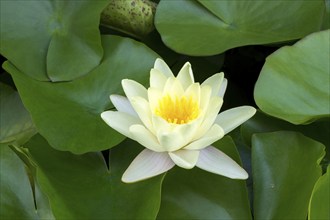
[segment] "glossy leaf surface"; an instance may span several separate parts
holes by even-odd
[[[323,117],[329,117],[330,113],[330,68],[329,64],[330,56],[329,50],[330,46],[329,37],[330,39],[330,30],[314,33],[296,43],[295,45],[281,48],[268,57],[265,64],[262,69],[260,75],[256,84],[254,94],[255,100],[260,109],[268,114],[285,120],[295,124],[307,123]]]
[[[251,217],[247,195],[247,191],[244,180],[234,180],[218,175],[210,173],[195,167],[191,170],[187,170],[180,168],[175,168],[169,171],[166,176],[163,184],[162,199],[161,207],[157,219],[251,219]],[[235,145],[230,137],[228,135],[213,145],[238,162],[240,161]]]
[[[119,143],[124,138],[105,124],[100,115],[101,112],[112,107],[109,97],[110,94],[115,94],[122,93],[121,84],[121,80],[125,78],[130,78],[145,84],[148,80],[149,74],[157,55],[143,45],[132,40],[114,36],[103,36],[103,46],[106,51],[103,61],[97,68],[85,76],[71,82],[52,83],[50,82],[40,82],[32,79],[19,71],[7,61],[4,66],[8,72],[10,72],[19,91],[24,104],[31,114],[32,117],[38,130],[55,149],[66,150],[76,153],[82,153],[101,150],[109,148]]]
[[[307,217],[309,200],[315,183],[321,175],[321,168],[319,164],[325,153],[323,145],[311,139],[306,137],[299,133],[286,131],[281,131],[269,133],[255,134],[252,139],[252,167],[254,186],[254,215],[255,219],[306,219]]]
[[[34,136],[27,144],[33,159],[37,165],[37,178],[41,188],[49,198],[54,215],[58,219],[151,219],[155,218],[157,212],[160,204],[160,192],[163,175],[139,183],[131,184],[125,184],[120,180],[123,173],[133,159],[141,149],[138,144],[131,141],[125,141],[110,151],[110,171],[108,168],[101,153],[87,153],[83,155],[75,155],[68,152],[57,151],[49,146],[45,139],[40,136]]]
[[[166,45],[178,52],[190,55],[212,55],[224,52],[228,49],[245,45],[262,44],[267,44],[301,38],[314,31],[319,31],[322,22],[325,5],[324,1],[221,1],[199,0],[182,0],[178,1],[168,0],[162,0],[158,5],[155,18],[155,25]]]

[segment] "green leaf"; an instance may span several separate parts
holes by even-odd
[[[262,1],[258,0],[250,1],[224,1],[196,0],[182,0],[178,1],[168,0],[161,0],[158,6],[155,17],[155,25],[166,45],[178,52],[191,55],[212,55],[221,53],[231,48],[247,45],[266,44],[291,40],[301,38],[312,32],[319,31],[323,20],[323,14],[325,7],[324,1]]]
[[[194,168],[191,170],[187,170],[180,168],[174,168],[168,172],[164,181],[163,187],[161,207],[157,219],[242,219],[251,219],[251,215],[249,205],[247,194],[247,189],[245,185],[245,181],[239,180],[234,180],[221,176],[207,172],[198,168]],[[234,143],[230,137],[226,136],[221,140],[215,143],[214,146],[221,150],[236,161],[240,162],[239,156]]]
[[[286,131],[279,132],[255,134],[252,139],[252,167],[254,186],[254,215],[255,219],[306,219],[308,211],[308,203],[315,183],[321,175],[321,168],[318,164],[324,155],[324,146],[318,142],[306,137],[299,133]]]
[[[321,177],[319,178],[314,187],[314,188],[310,202],[309,207],[309,219],[330,219],[330,199],[329,195],[330,191],[329,189],[330,183],[330,166],[328,166],[327,172]]]
[[[23,143],[35,134],[36,134],[36,130],[34,125],[29,114],[24,107],[20,98],[17,92],[9,86],[0,82],[0,98],[1,102],[0,109],[0,143],[10,143],[14,142],[18,143]]]
[[[256,84],[254,94],[255,100],[260,109],[268,114],[285,120],[295,124],[308,123],[322,117],[329,117],[330,113],[330,86],[329,75],[330,71],[329,62],[330,58],[329,45],[330,30],[312,34],[298,42],[293,46],[283,47],[268,57],[265,64],[262,69],[260,75]]]
[[[1,166],[0,179],[0,189],[1,193],[0,208],[0,215],[1,219],[54,219],[50,210],[47,198],[39,191],[39,187],[37,183],[33,183],[33,189],[31,183],[33,180],[32,172],[15,153],[11,148],[4,144],[0,144],[0,162]],[[34,192],[37,195],[34,199]]]
[[[114,36],[104,36],[102,40],[105,51],[105,55],[102,63],[98,67],[88,74],[71,82],[62,82],[56,83],[36,81],[18,71],[15,67],[8,62],[4,63],[4,68],[11,74],[13,78],[24,104],[30,113],[40,134],[45,137],[52,147],[61,150],[67,150],[78,154],[93,151],[97,151],[107,149],[117,144],[123,140],[123,136],[112,129],[101,119],[100,113],[112,107],[108,95],[122,92],[121,84],[121,80],[125,78],[133,79],[145,84],[148,80],[149,73],[157,56],[155,53],[143,45],[132,40]]]
[[[98,28],[99,24],[100,14],[107,4],[106,0],[94,1],[62,1],[58,0],[54,1],[1,1],[1,45],[0,50],[2,55],[4,56],[25,74],[38,80],[45,81],[68,81],[84,75],[96,67],[101,62],[103,51],[101,45],[101,40]]]
[[[109,171],[103,158],[100,152],[87,153],[83,155],[75,155],[68,152],[63,152],[55,150],[48,145],[45,139],[40,136],[34,136],[27,144],[33,159],[37,165],[37,178],[41,188],[49,198],[54,215],[58,219],[154,219],[157,213],[160,203],[160,190],[164,174],[145,181],[132,184],[125,184],[120,180],[123,173],[133,159],[141,149],[137,143],[130,141],[126,141],[111,150],[110,155],[110,169]]]

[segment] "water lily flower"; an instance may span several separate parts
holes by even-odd
[[[176,165],[189,170],[195,166],[207,171],[234,179],[248,179],[248,173],[232,159],[216,148],[210,145],[256,114],[255,108],[248,106],[243,106],[227,110],[219,114],[227,84],[223,73],[218,73],[208,78],[201,84],[195,82],[190,63],[186,63],[175,77],[166,63],[158,58],[150,72],[150,87],[147,89],[136,81],[126,79],[122,80],[122,86],[126,96],[111,95],[110,99],[118,111],[106,111],[101,114],[102,119],[111,127],[120,133],[146,147],[133,161],[122,176],[122,181],[127,183],[143,180],[164,173]]]

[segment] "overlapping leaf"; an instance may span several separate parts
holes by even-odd
[[[330,68],[329,64],[330,56],[329,50],[330,46],[329,40],[330,36],[330,30],[324,31],[312,34],[298,42],[294,45],[289,47],[283,47],[268,57],[259,77],[255,87],[254,96],[257,104],[261,110],[271,115],[285,120],[295,124],[307,123],[323,117],[329,117],[330,113]]]
[[[143,45],[135,41],[114,36],[104,36],[102,40],[105,53],[102,63],[98,67],[88,74],[71,82],[64,82],[56,83],[36,81],[19,71],[11,63],[6,62],[4,67],[12,76],[20,94],[24,104],[29,111],[39,131],[55,149],[67,150],[77,153],[82,153],[101,150],[109,148],[119,143],[123,137],[106,125],[100,117],[100,113],[112,106],[108,95],[121,92],[121,80],[124,78],[130,78],[143,83],[148,82],[149,71],[158,55]]]
[[[27,145],[33,158],[37,165],[37,177],[42,189],[49,198],[54,215],[58,219],[154,219],[157,213],[160,203],[160,189],[164,174],[142,182],[133,184],[125,184],[120,180],[123,173],[133,159],[141,149],[138,144],[131,141],[126,141],[111,150],[110,155],[110,170],[108,170],[104,159],[100,153],[89,153],[82,155],[74,155],[69,152],[62,152],[55,150],[49,146],[46,140],[40,136],[34,136]]]
[[[67,81],[85,75],[99,64],[102,58],[103,53],[101,42],[100,34],[98,30],[100,16],[101,12],[107,4],[107,0],[91,1],[41,1],[33,0],[31,1],[1,1],[1,43],[0,52],[22,72],[35,79],[43,81]]]
[[[320,30],[321,25],[325,8],[324,1],[227,1],[193,0],[182,0],[178,1],[168,0],[162,0],[158,5],[155,18],[155,25],[166,45],[178,52],[191,55],[209,55],[221,53],[231,48],[245,45],[258,44],[267,44],[301,38],[312,32]]]
[[[324,155],[324,147],[322,144],[304,136],[299,133],[286,131],[256,134],[252,137],[252,164],[254,187],[254,215],[255,219],[306,219],[308,211],[309,200],[315,183],[321,175],[321,168],[319,164]]]
[[[251,219],[251,215],[247,195],[247,189],[243,180],[234,180],[221,176],[206,172],[197,168],[193,168],[192,170],[186,170],[181,168],[177,168],[168,172],[164,181],[163,187],[161,208],[158,215],[158,219],[243,219]],[[213,145],[235,160],[239,162],[239,156],[232,140],[229,135]]]

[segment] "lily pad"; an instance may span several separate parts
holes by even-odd
[[[191,55],[212,55],[221,53],[231,48],[247,45],[266,44],[277,42],[281,42],[301,38],[315,31],[319,31],[322,23],[325,6],[325,1],[261,1],[257,0],[251,1],[221,1],[199,0],[182,0],[178,1],[168,0],[161,0],[158,6],[155,17],[155,26],[161,35],[163,40],[167,46],[180,53]]]
[[[140,82],[146,84],[149,78],[149,73],[157,56],[154,52],[149,49],[142,44],[132,40],[116,36],[104,36],[102,40],[105,53],[102,63],[90,73],[71,82],[62,82],[54,83],[37,81],[29,77],[18,70],[9,62],[4,63],[4,67],[12,76],[25,106],[28,110],[40,134],[46,138],[50,145],[57,149],[70,151],[79,154],[87,152],[103,150],[112,147],[123,140],[123,136],[111,129],[100,117],[100,113],[107,109],[113,107],[109,99],[109,94],[115,94],[122,93],[121,82],[122,78],[129,78]]]
[[[98,152],[87,153],[83,155],[75,155],[69,152],[64,152],[58,151],[50,147],[45,139],[39,135],[32,138],[26,145],[30,151],[30,153],[37,166],[37,178],[41,188],[49,198],[54,215],[58,219],[154,219],[158,211],[160,203],[160,190],[164,174],[135,184],[124,184],[120,179],[125,170],[136,155],[141,151],[141,147],[136,143],[128,140],[123,142],[115,148],[111,149],[108,168],[102,155]]]
[[[163,184],[162,199],[160,210],[157,219],[243,219],[251,219],[251,215],[249,205],[247,194],[247,189],[243,180],[235,180],[207,172],[197,168],[193,168],[192,170],[187,170],[180,168],[174,168],[168,172]],[[228,135],[213,145],[225,153],[236,161],[240,162],[239,156],[232,139]]]
[[[22,72],[35,79],[42,81],[66,81],[71,80],[86,74],[99,65],[102,58],[103,53],[100,34],[98,29],[101,11],[106,7],[108,1],[104,0],[94,1],[62,1],[58,0],[52,1],[42,0],[44,1],[1,1],[1,45],[0,50],[2,54]]]
[[[23,143],[35,134],[36,134],[36,130],[34,125],[29,114],[23,105],[18,93],[12,88],[6,84],[0,83],[0,98],[1,102],[0,111],[0,143],[4,144],[5,143],[11,143],[15,142],[18,144]]]
[[[309,123],[317,119],[330,116],[330,68],[329,64],[330,56],[329,50],[330,46],[330,30],[314,33],[296,43],[295,45],[283,47],[278,50],[268,57],[265,64],[262,69],[255,87],[254,96],[257,104],[261,110],[268,114],[285,120],[295,124]]]
[[[309,200],[315,183],[321,175],[321,168],[319,164],[325,153],[324,148],[322,144],[304,136],[300,133],[285,131],[256,134],[252,137],[252,166],[254,186],[254,218],[259,219],[306,219],[307,217]]]

